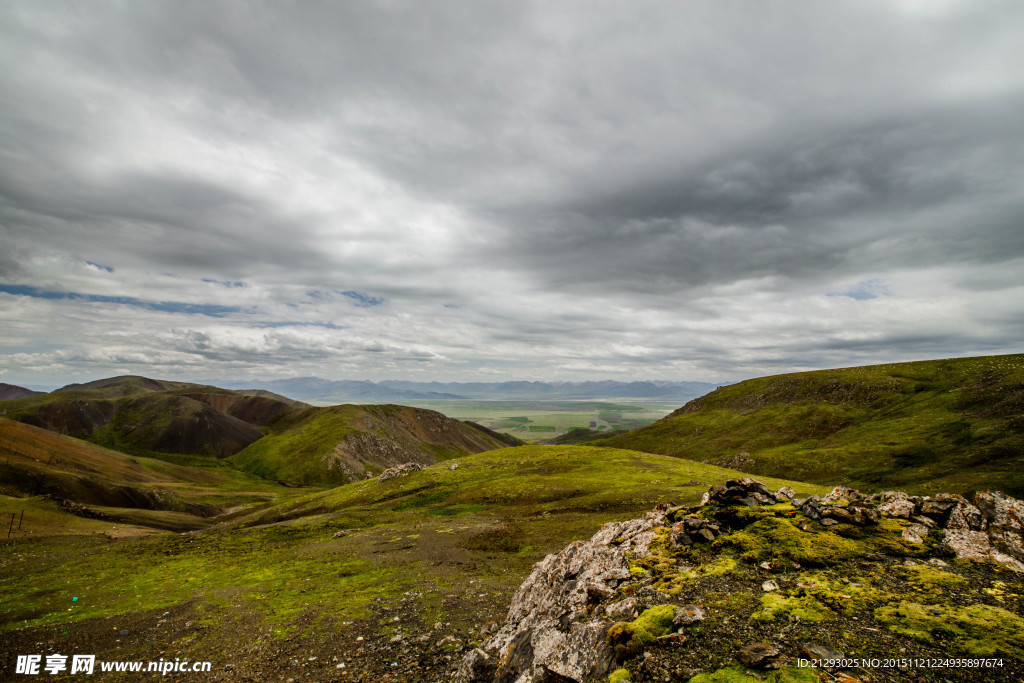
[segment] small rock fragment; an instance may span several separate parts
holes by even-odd
[[[914,504],[908,500],[904,499],[890,501],[878,507],[878,511],[882,514],[891,517],[908,519],[913,515],[915,508]]]
[[[738,651],[736,656],[740,663],[747,667],[764,669],[781,668],[781,663],[778,658],[781,653],[781,648],[775,644],[765,643],[755,643],[745,646]]]
[[[795,492],[790,486],[785,486],[778,490],[775,496],[777,500],[793,500],[795,496]]]
[[[910,524],[901,534],[902,538],[914,544],[920,544],[924,543],[924,539],[928,534],[928,528],[923,525],[917,524]]]
[[[804,642],[799,644],[799,650],[806,658],[816,662],[836,661],[845,659],[845,654],[837,649],[824,645]],[[831,671],[842,667],[835,667],[827,669]]]
[[[690,604],[677,609],[673,617],[673,624],[678,627],[690,625],[702,621],[706,618],[706,612],[701,606]]]

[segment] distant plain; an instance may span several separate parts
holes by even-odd
[[[680,406],[673,403],[660,403],[630,399],[617,399],[613,401],[530,400],[459,400],[405,401],[407,405],[436,411],[455,419],[475,422],[495,431],[511,435],[527,443],[538,443],[550,440],[576,429],[592,429],[609,432],[636,429],[654,423]]]

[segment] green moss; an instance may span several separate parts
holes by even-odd
[[[760,621],[787,620],[791,617],[795,618],[802,622],[816,623],[834,619],[835,614],[811,596],[789,596],[783,595],[778,592],[771,592],[763,595],[760,600],[761,610],[753,614],[752,618]]]
[[[787,668],[767,673],[762,671],[755,671],[737,664],[732,666],[709,673],[700,674],[690,679],[690,683],[750,683],[754,681],[760,681],[764,683],[821,683],[811,668]]]
[[[670,633],[672,629],[675,609],[672,605],[660,605],[646,610],[636,619],[632,622],[620,622],[613,625],[608,632],[608,642],[616,656],[620,660],[640,654],[646,647],[654,643],[658,637]]]
[[[632,681],[630,672],[624,668],[616,669],[610,676],[609,674],[608,683],[624,683]]]
[[[809,596],[831,611],[847,615],[866,609],[872,608],[892,600],[894,596],[881,586],[879,581],[870,575],[857,576],[855,581],[851,581],[845,576],[836,576],[831,572],[820,571],[803,573],[798,582],[797,594]]]
[[[765,517],[741,531],[716,539],[713,547],[738,551],[740,559],[754,564],[779,558],[797,562],[806,566],[829,566],[846,560],[862,553],[864,549],[855,542],[830,533],[811,534],[798,529],[790,520],[772,517]]]
[[[738,576],[744,573],[740,568],[738,561],[734,558],[726,555],[722,555],[709,562],[704,563],[697,567],[687,567],[677,571],[678,577],[692,581],[704,576],[711,576],[715,577],[728,576]]]
[[[930,565],[921,564],[919,565],[902,565],[894,567],[893,571],[905,579],[910,586],[919,591],[931,594],[935,593],[938,588],[952,588],[965,586],[969,583],[965,578],[953,573],[939,569]]]
[[[941,641],[955,651],[980,656],[1010,656],[1018,659],[1024,657],[1024,619],[1000,607],[976,604],[965,607],[926,605],[902,600],[898,606],[886,606],[875,611],[875,618],[893,632],[929,643]]]

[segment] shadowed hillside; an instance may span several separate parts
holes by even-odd
[[[42,393],[18,386],[4,383],[0,383],[0,401],[12,400],[15,399],[29,397]]]
[[[0,418],[0,496],[11,510],[30,510],[27,531],[36,534],[63,533],[80,526],[65,517],[70,515],[97,520],[119,521],[140,526],[179,531],[200,528],[209,524],[205,519],[228,508],[273,500],[275,487],[227,467],[198,468],[181,466],[159,460],[129,455],[8,419]]]
[[[123,377],[67,387],[51,393],[5,402],[6,416],[37,427],[87,440],[111,448],[139,455],[194,455],[222,458],[237,452],[262,436],[259,426],[293,407],[285,403],[258,396],[243,396],[215,388],[130,377]]]
[[[444,459],[522,443],[516,439],[495,433],[480,426],[454,420],[434,411],[390,405],[316,407],[262,390],[235,391],[202,385],[125,376],[68,386],[51,393],[4,402],[7,417],[54,432],[77,437],[108,448],[135,455],[158,458],[184,465],[210,465],[212,460],[231,458],[231,463],[250,473],[295,485],[342,484],[405,462],[431,464]]]
[[[761,475],[780,476],[821,483],[841,481],[867,490],[894,488],[918,492],[965,492],[993,487],[1019,496],[1024,490],[1024,355],[1010,355],[894,364],[781,375],[750,380],[721,388],[692,402],[652,425],[596,444],[640,450],[721,465]]]

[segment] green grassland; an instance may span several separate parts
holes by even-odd
[[[997,488],[1018,496],[1024,494],[1024,356],[1013,355],[895,364],[791,374],[750,380],[721,388],[684,406],[659,422],[625,435],[593,443],[668,455],[727,466],[762,475],[781,476],[821,483],[840,482],[867,490],[893,488],[923,493]]]
[[[233,631],[231,624],[246,624],[255,638],[273,641],[312,628],[324,637],[356,619],[371,619],[380,600],[397,607],[404,599],[421,626],[444,621],[463,631],[491,619],[502,620],[509,597],[535,562],[573,540],[591,536],[604,522],[636,516],[662,501],[694,503],[710,484],[721,483],[735,472],[658,455],[604,448],[523,446],[462,457],[453,471],[445,462],[385,483],[369,480],[303,495],[188,535],[166,534],[113,541],[97,532],[103,524],[95,520],[82,521],[78,536],[21,539],[4,545],[0,563],[0,627],[8,632],[56,626],[72,636],[127,623],[148,610],[185,609],[173,642],[159,647],[204,659],[230,652],[251,636]],[[792,485],[803,493],[822,493],[823,488],[770,479],[768,486]],[[472,600],[463,596],[468,585],[474,586]]]
[[[290,415],[273,426],[273,431],[228,460],[235,466],[258,476],[277,478],[297,483],[320,481],[327,485],[344,483],[348,480],[343,473],[326,471],[320,462],[346,436],[354,431],[353,424],[361,411],[357,406],[347,405],[327,408],[312,408]]]
[[[312,407],[291,413],[266,428],[266,435],[229,459],[233,465],[249,473],[302,486],[338,485],[368,475],[376,475],[389,466],[409,461],[427,464],[508,445],[471,425],[449,419],[438,413],[398,405],[340,405],[326,408]]]
[[[577,430],[586,429],[595,422],[595,430],[608,431],[636,429],[650,424],[671,412],[677,405],[638,401],[605,402],[601,401],[507,401],[489,400],[467,401],[438,401],[410,402],[414,406],[436,410],[456,419],[475,422],[495,431],[511,435],[527,443],[547,442]]]

